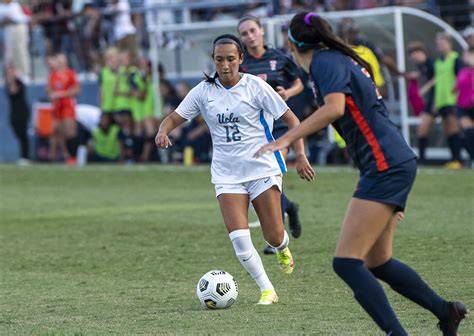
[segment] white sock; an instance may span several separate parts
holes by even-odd
[[[270,244],[267,242],[268,245],[274,248],[278,251],[282,251],[283,250],[288,246],[289,242],[289,237],[285,229],[284,234],[284,235],[282,243],[278,246],[274,246]]]
[[[265,271],[260,257],[253,245],[251,238],[249,229],[243,229],[241,230],[236,230],[230,233],[229,237],[233,245],[236,254],[239,260],[242,265],[252,277],[255,280],[261,291],[270,289],[274,289],[274,288]]]

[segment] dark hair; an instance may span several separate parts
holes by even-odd
[[[290,23],[289,32],[289,40],[294,43],[298,51],[303,53],[312,50],[329,49],[338,51],[351,58],[365,68],[370,73],[372,80],[374,77],[370,64],[364,60],[347,44],[333,32],[329,23],[316,13],[307,12],[303,12],[294,16]]]
[[[262,26],[260,19],[258,17],[251,15],[244,15],[239,21],[237,27],[239,28],[242,23],[248,21],[252,21],[256,23],[259,27],[263,27]]]
[[[212,55],[210,56],[214,57],[214,51],[216,46],[218,45],[227,44],[231,44],[235,45],[238,51],[239,55],[243,56],[243,51],[244,49],[242,44],[239,38],[234,35],[230,34],[225,34],[218,36],[213,42],[213,48]],[[209,83],[216,84],[216,80],[218,77],[217,70],[213,76],[207,75],[209,74],[204,73],[204,80]]]
[[[417,51],[420,51],[426,54],[427,54],[426,48],[425,47],[423,43],[418,41],[414,41],[414,42],[409,43],[407,47],[408,54],[410,54]]]

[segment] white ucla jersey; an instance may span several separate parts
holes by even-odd
[[[239,82],[228,90],[217,80],[218,85],[203,81],[191,90],[176,110],[179,115],[188,120],[201,114],[209,127],[213,144],[213,155],[211,169],[213,183],[225,184],[230,183],[240,183],[286,172],[286,166],[280,152],[268,153],[255,159],[254,155],[260,147],[274,140],[272,136],[273,120],[281,117],[289,108],[280,96],[264,80],[249,74],[243,74]]]

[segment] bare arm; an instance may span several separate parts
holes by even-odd
[[[54,92],[51,92],[52,99],[55,99],[70,97],[74,97],[78,95],[80,91],[80,84],[78,83],[69,89],[61,91]]]
[[[258,156],[268,152],[271,152],[282,149],[287,147],[297,139],[301,138],[314,133],[326,127],[331,123],[343,116],[345,111],[345,95],[342,93],[331,93],[324,98],[325,104],[314,113],[306,119],[299,125],[288,132],[283,136],[274,142],[264,146],[255,154]]]
[[[175,111],[171,112],[163,121],[160,125],[159,130],[155,138],[155,143],[158,147],[163,149],[173,145],[172,144],[168,136],[171,131],[186,121],[187,120],[183,118]]]
[[[286,89],[282,86],[278,86],[276,89],[277,93],[286,101],[290,98],[302,92],[304,88],[302,81],[299,78],[292,82],[291,88]]]
[[[308,181],[312,181],[314,177],[315,173],[308,160],[306,156],[304,146],[304,142],[303,138],[298,138],[293,143],[293,147],[296,153],[296,169],[299,176],[303,179]],[[300,123],[299,119],[295,115],[289,108],[282,116],[282,118],[288,126],[290,130],[296,128]]]

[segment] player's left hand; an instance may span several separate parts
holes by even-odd
[[[290,98],[287,93],[287,90],[282,86],[277,86],[276,88],[276,92],[280,95],[283,100],[286,101]]]
[[[262,146],[253,156],[257,158],[265,154],[272,153],[279,150],[289,147],[290,143],[283,138],[285,137],[282,137],[275,141],[266,145]]]
[[[315,173],[314,169],[313,168],[310,164],[305,154],[298,154],[296,157],[296,169],[299,176],[307,181],[311,181],[314,179]]]

